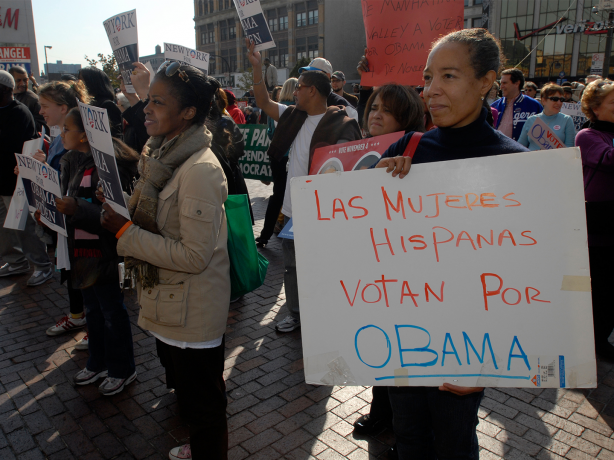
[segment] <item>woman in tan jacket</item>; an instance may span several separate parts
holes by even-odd
[[[138,324],[156,337],[158,356],[166,370],[167,386],[175,389],[182,415],[190,425],[190,444],[172,449],[169,455],[170,459],[226,459],[228,446],[225,384],[223,379],[224,357],[224,334],[230,299],[230,283],[226,217],[223,204],[227,197],[226,179],[219,162],[210,148],[212,136],[205,124],[218,82],[208,77],[195,67],[166,62],[160,67],[149,89],[149,102],[145,108],[147,133],[151,136],[144,149],[139,165],[140,178],[128,206],[132,220],[128,221],[105,204],[102,219],[104,227],[116,233],[118,254],[125,256],[126,268],[136,276],[140,308]]]

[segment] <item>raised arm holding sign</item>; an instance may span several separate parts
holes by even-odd
[[[131,83],[131,76],[133,63],[138,61],[139,56],[138,49],[138,39],[136,10],[132,10],[114,16],[104,21],[103,24],[113,51],[119,69],[128,92],[134,93],[135,91]]]

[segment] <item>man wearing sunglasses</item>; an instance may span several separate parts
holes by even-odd
[[[262,64],[260,52],[255,51],[255,44],[246,38],[247,56],[253,67],[254,82],[253,87],[257,105],[270,117],[278,123],[268,153],[271,162],[281,160],[289,150],[288,171],[284,201],[282,208],[285,224],[292,216],[292,206],[290,190],[291,177],[308,176],[315,148],[361,139],[361,132],[357,121],[349,117],[345,109],[336,105],[327,107],[327,99],[332,92],[330,78],[320,70],[304,70],[300,75],[294,94],[296,105],[288,106],[274,102],[270,99],[262,77]],[[282,245],[285,269],[284,280],[287,306],[290,314],[276,325],[277,332],[290,332],[300,327],[300,318],[294,240],[283,239]]]

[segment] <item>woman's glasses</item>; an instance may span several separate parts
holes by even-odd
[[[157,71],[159,73],[164,70],[166,76],[171,77],[176,74],[181,78],[181,80],[188,84],[195,94],[198,96],[196,89],[190,81],[189,77],[186,72],[180,69],[181,65],[179,62],[168,60],[161,64]]]
[[[554,102],[565,102],[566,100],[566,98],[562,97],[549,97],[548,99]]]

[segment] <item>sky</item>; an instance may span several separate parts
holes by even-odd
[[[154,54],[156,44],[163,46],[164,42],[195,48],[193,0],[175,0],[171,3],[158,0],[105,0],[101,1],[83,0],[32,0],[35,30],[39,63],[39,67],[43,72],[45,60],[44,45],[52,46],[47,52],[48,63],[54,63],[59,60],[66,64],[80,64],[86,67],[85,55],[93,59],[98,53],[111,54],[112,50],[103,26],[103,21],[119,13],[136,9],[140,56]]]

